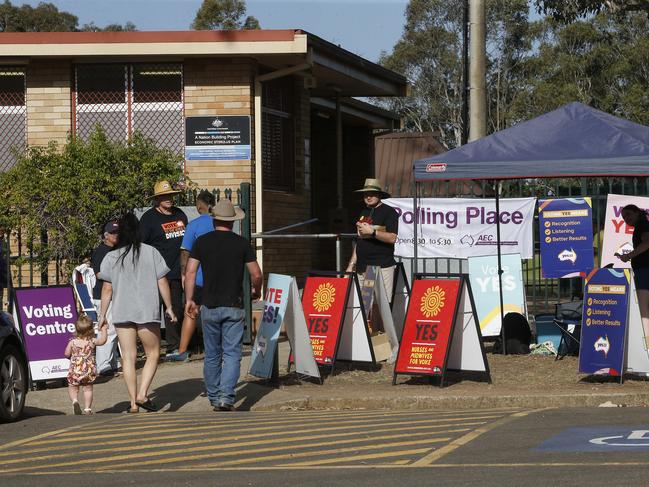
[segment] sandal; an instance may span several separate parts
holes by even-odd
[[[93,413],[93,412],[91,408],[84,408],[83,411],[83,415],[92,415]]]
[[[130,414],[140,413],[139,412],[139,408],[131,408],[129,404],[124,412]]]
[[[78,401],[73,401],[73,411],[75,415],[81,415],[82,413],[81,407]]]
[[[158,411],[158,408],[156,404],[148,398],[144,401],[138,402],[137,400],[135,403],[136,405],[147,411],[154,412]]]

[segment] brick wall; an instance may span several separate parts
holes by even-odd
[[[28,66],[26,84],[27,128],[27,139],[28,145],[46,145],[52,140],[64,145],[71,130],[71,76],[72,68],[70,62],[64,60],[50,61],[32,60]]]

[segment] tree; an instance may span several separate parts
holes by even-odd
[[[88,24],[83,25],[80,30],[86,32],[130,32],[137,31],[137,28],[135,24],[129,21],[123,25],[119,24],[110,24],[102,28],[96,25],[92,22]]]
[[[0,32],[53,32],[76,31],[78,23],[78,18],[69,12],[59,11],[57,7],[51,3],[40,3],[35,8],[25,4],[20,7],[12,5],[9,0],[5,0],[0,6]]]
[[[440,141],[449,149],[461,143],[462,115],[462,46],[463,0],[411,0],[406,9],[406,22],[402,36],[390,54],[383,54],[379,63],[406,76],[411,86],[411,96],[387,102],[387,107],[403,115],[407,130],[439,132]],[[488,70],[487,79],[489,119],[489,132],[503,128],[509,124],[509,108],[517,95],[516,88],[523,60],[530,55],[533,29],[527,18],[527,2],[523,0],[488,0],[487,5],[487,26]]]
[[[227,30],[250,29],[260,29],[259,21],[255,17],[249,16],[244,19],[246,12],[246,5],[245,0],[203,0],[203,3],[197,12],[191,28],[197,30]]]
[[[65,260],[69,267],[79,263],[97,243],[100,230],[107,220],[135,208],[149,206],[153,187],[157,180],[166,179],[173,183],[182,178],[180,158],[167,150],[156,147],[152,141],[137,134],[128,142],[111,142],[99,127],[86,142],[80,139],[72,139],[62,148],[53,142],[48,147],[31,147],[19,155],[17,164],[5,173],[0,173],[0,225],[11,228],[21,228],[27,240],[34,239],[36,252],[43,266],[50,260],[60,259]],[[46,232],[49,241],[46,246],[37,245],[42,232]]]
[[[561,22],[568,23],[573,22],[581,17],[597,14],[607,11],[614,13],[624,14],[631,12],[643,12],[649,15],[649,0],[535,0],[537,10]]]

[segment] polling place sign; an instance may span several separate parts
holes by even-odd
[[[621,213],[623,207],[629,204],[634,204],[642,209],[649,210],[649,198],[645,197],[610,194],[607,197],[607,202],[603,241],[600,267],[605,267],[611,264],[616,268],[631,268],[630,262],[623,262],[615,256],[616,253],[622,255],[631,252],[633,249],[632,238],[634,227],[627,225],[622,218]]]
[[[25,347],[31,374],[33,380],[45,380],[68,377],[69,360],[63,355],[69,339],[74,336],[77,317],[76,303],[72,286],[64,285],[33,288],[15,288],[15,300],[16,312]]]
[[[614,376],[621,376],[624,372],[625,347],[628,317],[630,282],[630,271],[625,269],[616,269],[602,268],[593,270],[585,279],[584,305],[582,322],[579,361],[579,372],[587,374],[606,374]]]
[[[584,276],[594,268],[592,213],[592,203],[590,198],[567,198],[565,199],[552,199],[540,200],[538,205],[539,217],[542,278],[563,278]]]
[[[418,258],[434,258],[439,257],[462,258],[497,254],[498,242],[496,234],[496,224],[499,219],[501,232],[500,245],[503,253],[519,253],[525,260],[533,257],[533,224],[536,198],[513,198],[501,199],[499,215],[495,212],[495,199],[441,198],[419,198],[417,211],[413,213],[413,200],[409,198],[389,198],[383,202],[395,208],[399,216],[398,238],[395,247],[395,255],[409,258],[414,257],[414,225],[417,224]]]
[[[470,284],[475,293],[474,299],[479,320],[482,336],[498,336],[501,330],[500,295],[499,291],[498,264],[496,256],[485,256],[468,258]],[[522,273],[522,262],[519,254],[503,255],[501,259],[503,296],[503,305],[504,309],[503,316],[510,312],[526,315],[525,296]]]

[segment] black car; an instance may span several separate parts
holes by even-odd
[[[29,380],[26,356],[22,342],[14,325],[12,316],[0,310],[0,421],[14,421],[20,417],[24,409]]]

